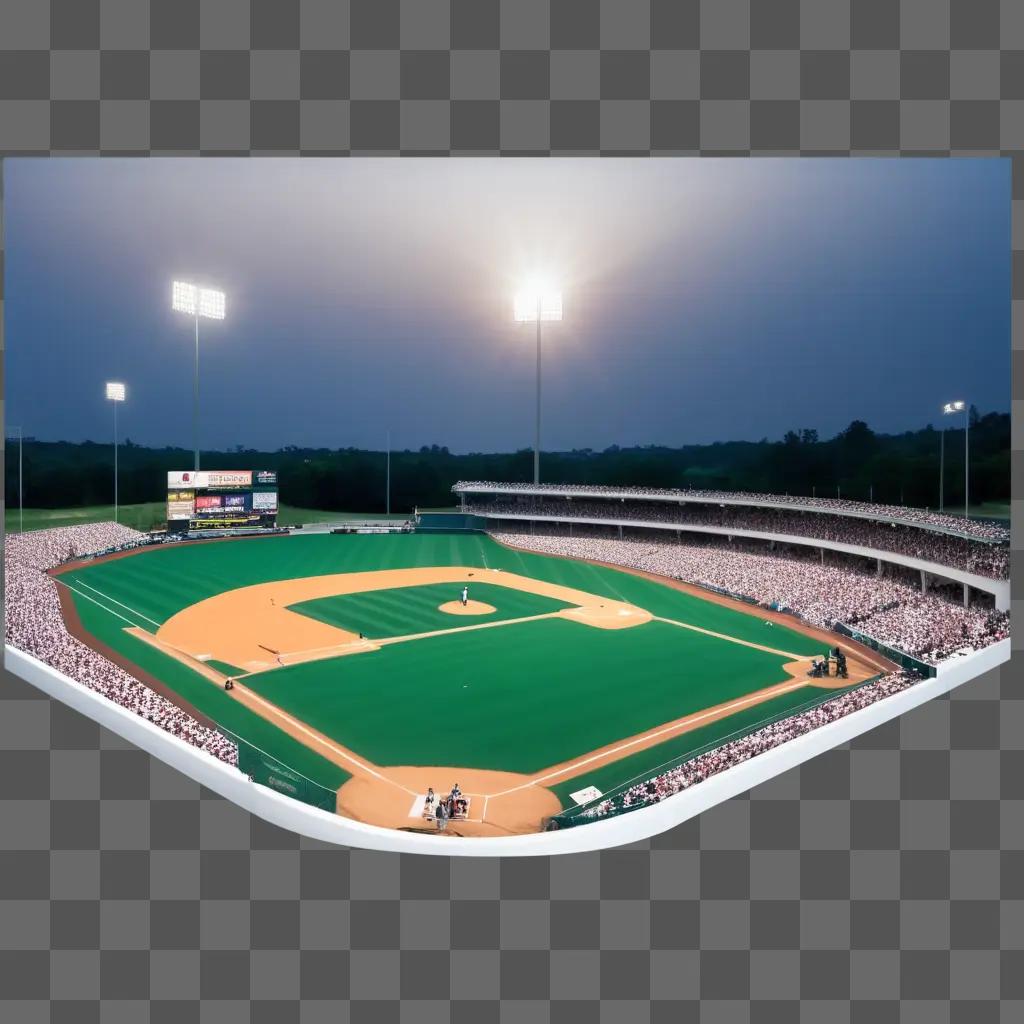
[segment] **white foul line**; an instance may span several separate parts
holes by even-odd
[[[598,752],[558,770],[507,790],[491,795],[495,798],[509,794],[552,779],[586,765],[596,760],[601,760],[628,748],[637,745],[690,726],[709,717],[716,716],[751,703],[757,703],[808,685],[801,680],[778,689],[768,698],[758,694],[754,694],[725,705],[714,708],[695,716],[688,716],[685,720],[651,733],[647,733],[623,743],[613,748]]]
[[[697,632],[733,643],[785,657],[791,660],[806,660],[809,656],[800,655],[771,648],[765,645],[759,644],[716,632],[707,629],[683,622],[658,616],[653,616],[654,620]]]
[[[117,600],[85,582],[84,580],[76,579],[76,582],[97,594],[107,600],[124,608],[140,618],[143,619],[160,628],[162,623],[152,619],[124,603]]]
[[[139,629],[138,623],[129,619],[86,594],[78,590],[62,580],[55,577],[55,581],[104,610],[132,626]]]

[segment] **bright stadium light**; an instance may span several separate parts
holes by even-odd
[[[172,292],[172,306],[173,310],[186,313],[194,316],[197,312],[197,287],[187,282],[174,281]]]
[[[561,321],[563,315],[561,290],[538,277],[526,282],[514,296],[513,305],[513,314],[515,322],[536,324],[536,412],[534,458],[534,483],[539,485],[540,477],[541,415],[541,378],[542,322]]]
[[[528,282],[514,297],[514,318],[516,322],[557,321],[562,320],[562,293],[541,280]]]
[[[189,282],[174,280],[172,288],[172,310],[193,316],[195,324],[195,356],[193,428],[194,438],[194,469],[198,472],[200,468],[199,439],[199,322],[200,318],[223,320],[225,316],[225,293],[215,289],[197,286]]]
[[[943,415],[949,415],[964,412],[965,442],[965,519],[969,519],[969,404],[963,400],[952,401],[943,405]],[[940,457],[940,493],[942,488],[944,453],[944,439],[945,429],[942,430],[942,453]]]
[[[203,288],[199,292],[199,315],[208,318],[221,320],[225,319],[225,293],[216,290]]]
[[[118,522],[118,447],[117,410],[118,404],[126,400],[126,385],[121,382],[107,382],[105,388],[105,397],[112,403],[113,409],[114,453],[114,522]]]

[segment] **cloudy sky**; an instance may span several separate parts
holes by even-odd
[[[388,429],[397,448],[441,443],[456,451],[510,450],[532,445],[535,357],[533,327],[512,321],[512,297],[523,278],[541,272],[563,288],[564,321],[544,328],[545,448],[772,438],[805,426],[830,436],[856,417],[887,433],[937,422],[941,402],[964,396],[984,411],[1010,409],[1010,162],[991,160],[580,159],[140,160],[7,160],[4,164],[7,419],[40,439],[105,440],[110,431],[102,384],[115,378],[128,384],[121,429],[139,443],[191,445],[193,321],[170,309],[171,281],[180,277],[214,285],[227,293],[227,319],[201,324],[203,446],[273,449],[285,445],[382,447]]]

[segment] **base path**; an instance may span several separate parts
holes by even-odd
[[[626,628],[650,621],[650,613],[624,602],[509,572],[471,567],[442,567],[398,569],[324,575],[263,583],[230,590],[190,605],[168,619],[157,631],[158,640],[194,658],[204,656],[236,666],[251,674],[303,661],[317,660],[376,649],[374,644],[360,639],[358,633],[347,631],[289,609],[291,605],[332,596],[444,583],[460,584],[485,583],[548,597],[573,606],[555,614],[598,628]],[[461,611],[461,601],[456,614],[482,614]]]

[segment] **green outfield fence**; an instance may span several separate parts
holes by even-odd
[[[775,723],[798,715],[825,703],[839,696],[875,682],[881,675],[877,675],[840,692],[826,692],[798,706],[788,709],[712,741],[645,771],[625,781],[596,799],[573,807],[551,816],[546,826],[548,830],[568,828],[593,822],[650,806],[649,802],[626,806],[615,802],[632,786],[651,780],[704,754],[713,751]],[[585,816],[584,811],[611,799],[613,806],[599,818]]]
[[[478,531],[485,530],[488,524],[487,518],[467,513],[436,513],[422,512],[417,515],[416,533]]]
[[[936,676],[937,672],[935,666],[930,665],[851,627],[841,623],[836,623],[833,627],[834,631],[874,650],[905,669],[915,671],[924,678],[931,678]]]
[[[335,813],[337,809],[337,791],[319,784],[291,768],[269,754],[228,730],[220,729],[221,733],[238,746],[238,768],[255,782],[315,807]]]

